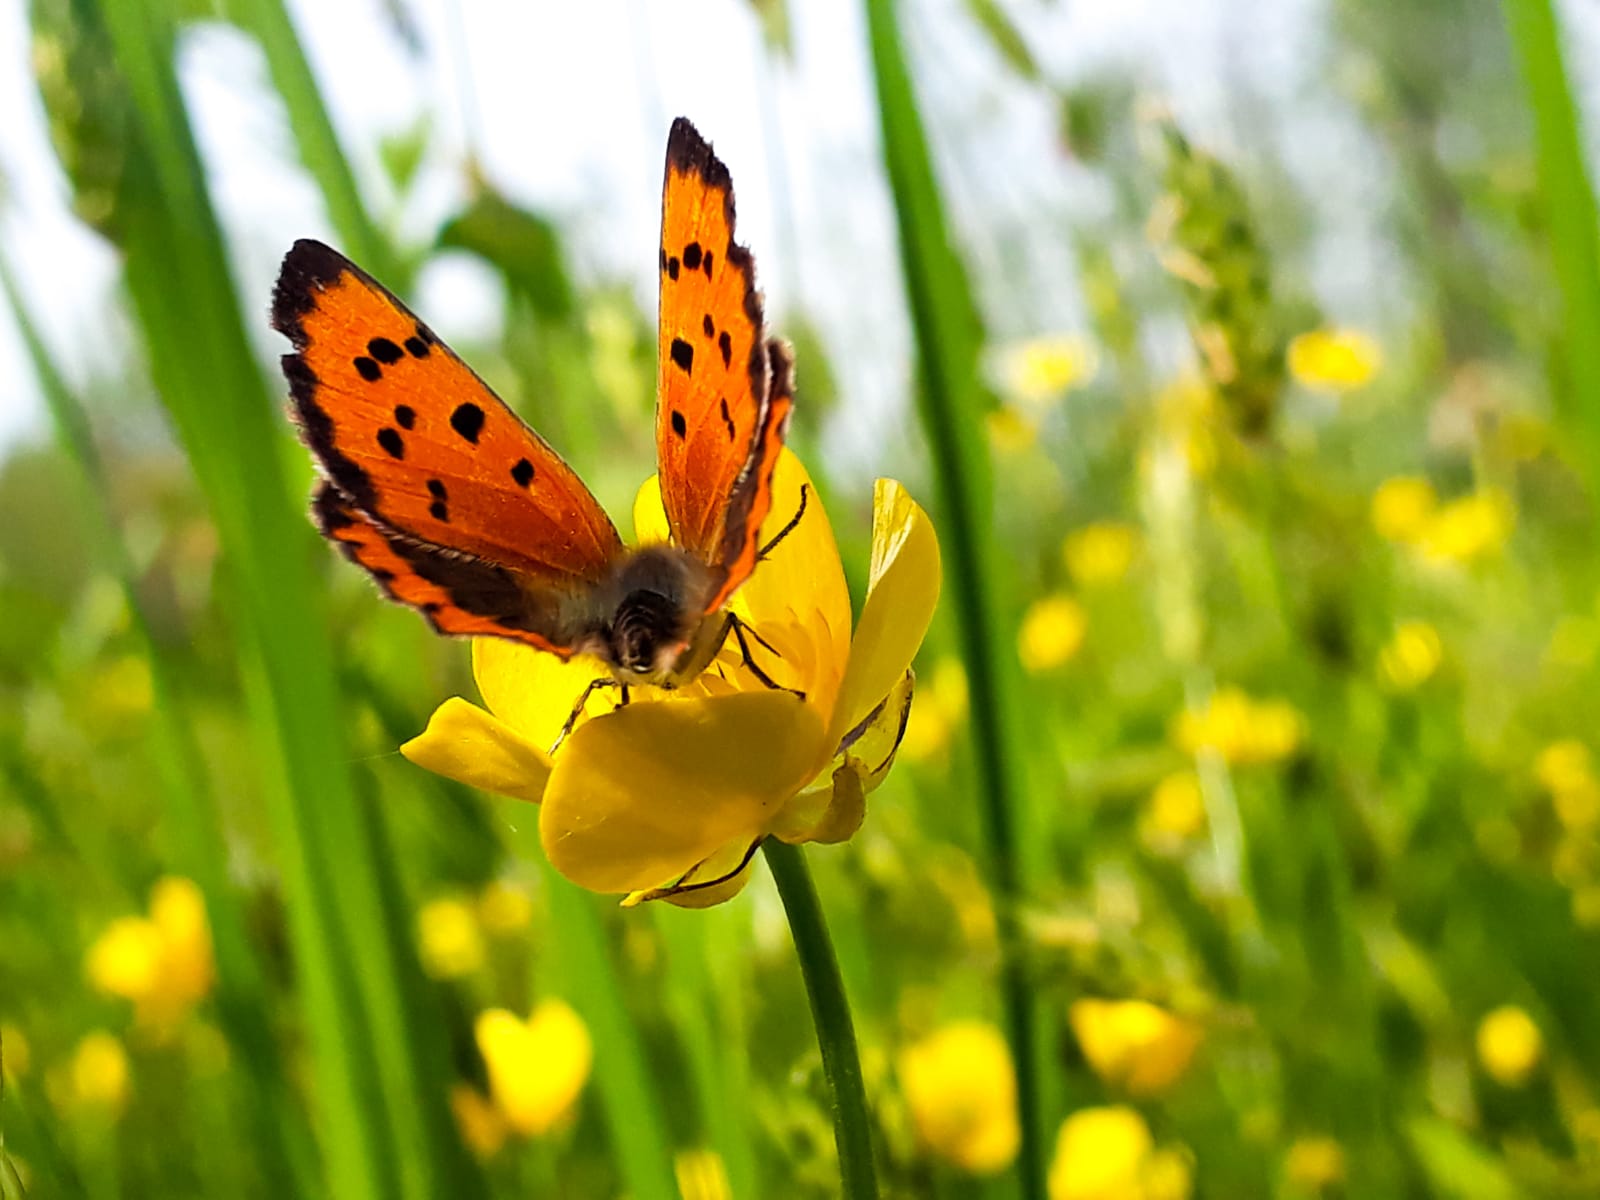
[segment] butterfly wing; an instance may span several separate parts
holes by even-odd
[[[765,337],[761,296],[755,287],[753,258],[736,240],[733,191],[728,170],[686,118],[675,120],[667,143],[660,256],[660,310],[656,433],[662,497],[674,541],[702,559],[712,570],[714,587],[706,611],[719,609],[756,566],[759,527],[771,506],[771,479],[792,407],[791,360],[786,347]]]
[[[501,635],[561,653],[570,653],[579,598],[601,579],[623,547],[611,521],[574,472],[397,298],[340,254],[316,241],[302,240],[286,255],[274,296],[273,323],[296,347],[283,361],[301,431],[328,479],[314,500],[314,515],[323,531],[378,580],[393,598],[421,609],[442,632]]]

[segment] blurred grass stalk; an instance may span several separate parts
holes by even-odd
[[[920,364],[919,408],[932,455],[941,502],[940,516],[962,652],[970,689],[972,729],[980,778],[980,812],[987,844],[988,874],[995,892],[1005,1017],[1016,1065],[1022,1141],[1019,1166],[1023,1195],[1031,1200],[1045,1196],[1039,1042],[1019,911],[1024,889],[1017,818],[1024,813],[1019,761],[1007,741],[1013,729],[1012,651],[999,626],[991,538],[991,477],[979,367],[981,325],[964,267],[954,250],[897,25],[894,0],[864,0],[879,103],[884,159],[897,213],[900,253]]]
[[[45,345],[8,261],[0,256],[0,291],[7,299],[56,429],[57,439],[77,469],[83,494],[80,509],[88,516],[96,561],[110,569],[119,581],[132,630],[149,667],[152,690],[153,751],[179,845],[180,868],[202,887],[218,969],[217,1007],[221,1026],[245,1067],[235,1086],[256,1149],[255,1170],[274,1196],[309,1194],[305,1179],[295,1180],[288,1139],[295,1129],[279,1055],[270,1028],[265,983],[248,940],[243,911],[228,878],[226,844],[178,683],[163,655],[137,587],[137,574],[112,505],[113,489],[95,448],[87,417]]]
[[[1534,125],[1539,186],[1554,268],[1563,301],[1564,335],[1560,339],[1565,378],[1555,386],[1561,414],[1576,442],[1581,471],[1593,497],[1600,497],[1600,242],[1594,193],[1585,161],[1581,128],[1562,54],[1560,28],[1551,0],[1505,0],[1504,8]]]
[[[463,1155],[446,1103],[447,1063],[439,1023],[418,1010],[429,1000],[404,932],[410,928],[373,813],[361,812],[352,786],[327,633],[311,568],[310,533],[289,495],[278,454],[282,436],[247,337],[174,67],[177,31],[171,6],[156,0],[105,1],[97,9],[129,102],[126,168],[118,190],[119,241],[125,256],[125,274],[155,380],[208,501],[232,578],[247,691],[270,776],[265,791],[284,880],[291,935],[314,1054],[318,1114],[327,1190],[342,1197],[475,1195],[483,1185]]]

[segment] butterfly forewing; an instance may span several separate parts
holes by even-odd
[[[685,118],[673,123],[667,149],[659,262],[660,306],[657,424],[656,429],[662,498],[674,540],[707,563],[717,584],[707,608],[718,609],[755,566],[757,531],[770,505],[770,482],[790,402],[787,353],[767,344],[752,258],[735,240],[733,192],[728,170]],[[781,372],[780,387],[774,387],[774,366]]]
[[[429,547],[509,571],[531,590],[580,586],[601,579],[622,546],[612,523],[574,472],[397,298],[341,255],[319,242],[297,241],[283,265],[274,299],[273,324],[290,338],[298,352],[283,359],[304,437],[349,508],[377,527]],[[421,603],[395,592],[404,603]]]

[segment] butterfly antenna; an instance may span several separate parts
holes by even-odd
[[[809,484],[801,484],[800,491],[800,501],[797,511],[787,524],[770,540],[757,551],[757,562],[764,560],[776,546],[790,534],[798,525],[806,509],[809,488]]]

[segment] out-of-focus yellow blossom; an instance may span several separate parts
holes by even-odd
[[[986,413],[985,422],[990,441],[995,450],[1003,454],[1016,454],[1031,447],[1038,441],[1038,422],[1036,417],[1010,406],[1001,406]]]
[[[97,671],[94,688],[90,695],[90,704],[94,717],[109,724],[118,725],[143,716],[150,711],[153,703],[153,687],[148,660],[143,655],[129,654],[117,658]]]
[[[1157,420],[1165,435],[1181,443],[1190,473],[1195,478],[1207,478],[1215,468],[1219,456],[1216,432],[1222,422],[1216,390],[1206,379],[1197,373],[1190,372],[1169,383],[1156,397]]]
[[[1587,884],[1574,890],[1571,897],[1571,909],[1574,922],[1583,929],[1591,929],[1600,927],[1600,884]]]
[[[1553,629],[1544,651],[1544,662],[1553,667],[1581,670],[1589,668],[1600,655],[1600,621],[1584,616],[1569,615],[1562,618]]]
[[[1337,394],[1360,388],[1370,382],[1382,365],[1382,352],[1376,340],[1364,333],[1351,330],[1318,330],[1300,334],[1290,341],[1286,361],[1291,374],[1303,386],[1312,390]]]
[[[999,366],[1000,386],[1007,395],[1029,406],[1043,407],[1061,399],[1069,389],[1092,379],[1098,367],[1098,356],[1094,345],[1083,336],[1072,334],[1060,334],[1036,338],[1014,344],[1001,352]]]
[[[959,660],[949,655],[937,660],[925,680],[919,677],[916,703],[911,711],[900,752],[911,761],[925,761],[942,753],[955,731],[967,717],[968,695],[965,671]]]
[[[1024,614],[1018,636],[1018,652],[1024,668],[1032,673],[1043,673],[1063,665],[1075,655],[1083,643],[1087,629],[1087,617],[1081,605],[1073,598],[1064,594],[1054,594],[1035,601]]]
[[[486,885],[478,898],[478,916],[483,928],[496,936],[518,933],[527,927],[532,917],[532,899],[525,888],[504,880],[495,880]]]
[[[716,1151],[705,1148],[681,1151],[674,1157],[674,1171],[681,1200],[732,1200],[732,1190],[722,1158]]]
[[[1442,643],[1436,628],[1426,621],[1411,620],[1399,623],[1389,641],[1379,653],[1379,669],[1384,682],[1395,691],[1410,691],[1420,686],[1434,675],[1442,659]]]
[[[1067,1118],[1059,1132],[1048,1181],[1049,1200],[1187,1200],[1191,1192],[1192,1172],[1186,1153],[1176,1148],[1157,1149],[1145,1120],[1136,1110],[1123,1106],[1080,1109]]]
[[[1142,1000],[1111,1000],[1088,998],[1075,1001],[1069,1009],[1069,1022],[1089,1065],[1104,1082],[1137,1097],[1156,1096],[1170,1089],[1185,1073],[1203,1036],[1198,1025]]]
[[[1545,747],[1537,757],[1534,768],[1535,776],[1549,794],[1557,817],[1568,830],[1578,832],[1589,830],[1600,824],[1600,780],[1595,777],[1589,749],[1581,742],[1570,738],[1557,741]]]
[[[1302,1192],[1319,1192],[1343,1183],[1347,1169],[1346,1156],[1342,1146],[1336,1139],[1326,1136],[1307,1136],[1296,1139],[1285,1158],[1284,1173],[1291,1187]]]
[[[1063,559],[1074,580],[1082,586],[1089,587],[1118,582],[1125,576],[1139,549],[1139,536],[1136,528],[1124,522],[1105,521],[1090,524],[1068,534],[1063,543]]]
[[[1482,1019],[1477,1030],[1476,1045],[1479,1061],[1488,1075],[1504,1087],[1519,1087],[1528,1081],[1543,1056],[1543,1038],[1538,1026],[1524,1010],[1517,1006],[1507,1005],[1493,1010]]]
[[[997,1029],[981,1021],[961,1021],[944,1026],[932,1035],[901,1050],[896,1070],[919,1140],[935,1155],[975,1174],[992,1174],[1005,1168],[1015,1158],[1020,1142],[1014,1070],[1008,1046]]]
[[[1406,543],[1414,542],[1422,536],[1437,507],[1437,495],[1431,483],[1425,478],[1417,476],[1396,476],[1385,481],[1375,490],[1371,503],[1372,524],[1379,535],[1391,541]]]
[[[850,596],[830,523],[798,458],[785,449],[773,470],[772,506],[760,533],[768,542],[784,535],[733,597],[729,609],[745,624],[757,671],[730,636],[700,676],[676,689],[632,685],[625,707],[613,687],[573,717],[574,705],[597,679],[611,677],[597,658],[583,654],[568,660],[499,638],[476,638],[472,645],[474,675],[488,709],[451,697],[436,710],[423,733],[400,747],[410,761],[473,786],[539,804],[540,841],[552,866],[571,881],[594,892],[627,893],[625,904],[660,898],[694,908],[725,902],[748,883],[756,850],[769,835],[792,843],[845,841],[861,827],[868,795],[891,770],[912,698],[911,662],[933,615],[941,580],[938,541],[926,514],[895,480],[878,480],[874,495],[873,552],[866,599],[852,631]],[[636,496],[634,527],[641,545],[665,541],[670,535],[658,480],[650,479]]]
[[[1198,776],[1191,768],[1169,773],[1159,781],[1146,803],[1140,826],[1141,835],[1146,844],[1156,849],[1169,849],[1201,832],[1205,825],[1206,815],[1203,795]]]
[[[158,880],[151,891],[148,917],[131,916],[114,919],[85,953],[85,971],[97,990],[132,1000],[139,1025],[165,1036],[208,994],[215,981],[215,963],[203,895],[193,881],[171,875]]]
[[[1215,691],[1204,709],[1183,711],[1175,721],[1174,734],[1178,745],[1192,755],[1204,750],[1214,750],[1233,766],[1271,763],[1288,758],[1298,750],[1305,733],[1304,719],[1293,706],[1282,700],[1257,701],[1238,688],[1224,687]]]
[[[450,1105],[464,1144],[480,1159],[488,1159],[497,1153],[503,1145],[508,1135],[506,1120],[494,1103],[476,1088],[466,1084],[457,1084],[452,1087],[450,1094]]]
[[[564,1002],[552,999],[542,1002],[525,1022],[506,1009],[491,1009],[480,1014],[475,1024],[476,1040],[488,1074],[491,1096],[509,1128],[523,1135],[543,1134],[570,1112],[589,1078],[593,1052],[590,1034],[578,1014]]]
[[[32,1063],[31,1046],[21,1028],[10,1022],[0,1023],[0,1065],[7,1080],[19,1080],[28,1074]]]
[[[1508,495],[1496,489],[1485,489],[1449,502],[1438,509],[1426,523],[1418,543],[1420,553],[1426,561],[1468,564],[1496,554],[1503,548],[1515,525],[1515,511]]]
[[[477,913],[473,906],[459,897],[443,897],[428,901],[418,913],[419,952],[424,971],[432,978],[442,980],[461,978],[478,970],[485,962],[485,949]]]
[[[1556,882],[1569,889],[1581,887],[1594,877],[1597,856],[1600,856],[1600,845],[1588,837],[1568,835],[1558,840],[1551,855],[1551,872]]]
[[[131,1089],[131,1075],[128,1057],[122,1042],[112,1034],[103,1030],[94,1030],[78,1041],[69,1068],[70,1101],[75,1108],[113,1117],[120,1115],[127,1103]]]

